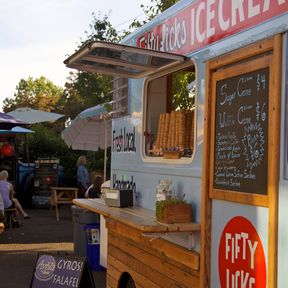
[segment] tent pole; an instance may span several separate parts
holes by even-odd
[[[25,144],[26,152],[26,158],[28,166],[28,170],[29,178],[30,180],[30,163],[29,146],[27,134],[25,134],[25,138],[26,146]]]

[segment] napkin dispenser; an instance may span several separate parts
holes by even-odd
[[[127,189],[122,189],[106,188],[102,188],[102,193],[104,193],[105,197],[105,203],[107,206],[120,207],[126,207],[133,206],[133,190]]]

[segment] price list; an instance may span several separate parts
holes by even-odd
[[[220,80],[216,82],[215,132],[214,137],[214,156],[213,187],[217,189],[267,195],[268,147],[268,133],[269,89],[269,68],[266,68],[232,77]]]

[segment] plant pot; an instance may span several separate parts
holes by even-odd
[[[157,221],[164,223],[170,224],[177,223],[188,223],[192,221],[192,208],[191,204],[187,204],[183,203],[185,204],[173,204],[167,205],[163,207],[163,211],[160,216],[157,216]]]

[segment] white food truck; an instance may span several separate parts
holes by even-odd
[[[114,75],[111,147],[111,188],[134,189],[134,207],[119,208],[109,207],[100,199],[74,199],[75,204],[105,216],[108,233],[107,287],[198,287],[225,288],[287,287],[288,279],[288,86],[288,1],[284,0],[184,0],[175,5],[124,39],[120,44],[97,42],[89,43],[64,61],[68,67],[84,71]],[[175,193],[192,205],[192,220],[187,223],[176,223],[168,224],[157,221],[155,217],[156,191],[162,179],[169,179],[172,183]],[[109,196],[116,199],[120,195],[109,192]]]

